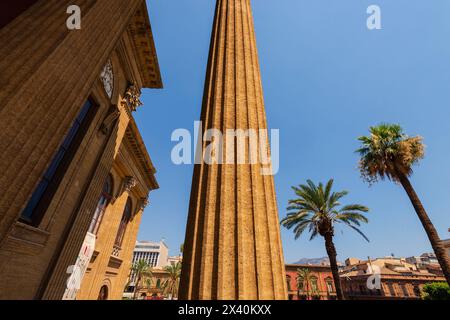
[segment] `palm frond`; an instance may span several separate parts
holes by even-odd
[[[292,229],[296,240],[307,230],[310,234],[310,240],[314,239],[319,234],[323,236],[327,233],[333,233],[333,222],[342,222],[352,227],[359,226],[363,223],[367,223],[368,219],[361,213],[368,212],[369,209],[365,206],[358,204],[352,204],[341,206],[340,200],[348,194],[348,191],[344,191],[332,192],[334,180],[330,179],[326,184],[320,183],[316,186],[311,180],[307,180],[306,184],[301,184],[292,188],[297,197],[288,201],[287,214],[281,221],[280,224],[288,229]]]
[[[370,128],[370,135],[357,138],[361,145],[356,151],[360,156],[359,166],[362,178],[370,183],[376,182],[378,178],[383,179],[387,178],[395,181],[399,180],[399,174],[412,175],[412,166],[424,157],[424,146],[422,137],[418,136],[414,137],[410,137],[403,133],[401,126],[397,124],[381,124]]]
[[[371,242],[370,241],[368,238],[361,230],[350,223],[344,220],[339,220],[341,221],[361,235],[367,242]]]

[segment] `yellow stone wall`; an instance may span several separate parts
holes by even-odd
[[[150,190],[158,187],[153,176],[154,171],[131,114],[122,103],[124,94],[131,81],[139,88],[146,87],[161,88],[161,82],[150,27],[145,34],[135,35],[136,25],[149,24],[145,0],[106,0],[98,1],[41,0],[0,30],[0,97],[2,101],[0,108],[0,146],[2,151],[0,165],[0,299],[62,299],[68,277],[67,267],[74,264],[87,231],[106,177],[111,172],[117,176],[117,186],[122,177],[136,175],[138,185],[131,191],[136,200],[145,198]],[[21,213],[88,96],[94,100],[98,109],[79,147],[74,154],[42,219],[37,225],[28,225],[19,221]],[[124,260],[115,277],[107,279],[102,276],[112,270],[104,270],[104,265],[98,263],[98,276],[91,271],[94,283],[110,280],[112,285],[111,297],[119,298],[119,286],[124,286],[131,258],[130,245],[136,237],[142,212],[138,211],[129,226],[120,259]],[[83,13],[82,30],[70,32],[65,25],[67,5],[80,4]],[[107,96],[99,77],[101,71],[108,59],[112,60],[115,79],[112,100]],[[99,238],[99,251],[106,256],[115,224],[119,221],[121,197],[110,219],[103,220],[110,225],[111,234]],[[106,134],[101,128],[113,108],[120,112],[119,119],[113,122]],[[134,139],[138,147],[131,148],[128,142]],[[150,54],[146,57],[142,56],[144,51]]]

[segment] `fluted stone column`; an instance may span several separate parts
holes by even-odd
[[[284,265],[273,177],[261,175],[261,164],[251,164],[246,160],[246,164],[199,164],[195,166],[193,180],[189,213],[184,249],[183,266],[180,293],[180,299],[287,299]],[[225,133],[227,129],[267,129],[257,51],[250,0],[217,0],[215,18],[212,34],[201,118],[205,130],[213,128]],[[231,142],[224,138],[224,149]],[[249,150],[249,142],[247,138],[245,149]],[[204,141],[203,150],[208,145]]]

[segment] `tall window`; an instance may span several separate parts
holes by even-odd
[[[104,215],[106,208],[111,200],[112,190],[112,183],[113,183],[111,175],[108,175],[107,179],[105,182],[100,198],[98,202],[97,207],[90,225],[89,230],[90,233],[97,235],[98,231]]]
[[[405,297],[409,297],[409,294],[408,289],[406,284],[401,284],[401,287],[403,294]]]
[[[334,292],[333,285],[333,281],[329,278],[328,278],[324,281],[326,281],[327,291],[329,293],[330,293]]]
[[[103,285],[100,290],[98,297],[98,300],[108,300],[109,292],[109,290],[107,286],[105,285]]]
[[[388,283],[388,287],[390,294],[390,296],[396,296],[394,285],[394,284],[390,282]]]
[[[318,290],[318,279],[315,277],[311,277],[311,288],[313,292],[317,292]]]
[[[21,216],[22,220],[28,223],[35,224],[40,223],[41,218],[53,196],[59,183],[60,182],[73,154],[77,149],[83,137],[86,132],[93,114],[94,107],[93,101],[87,100],[71,127],[63,142],[59,148],[30,199]]]
[[[19,1],[0,1],[0,28],[2,28],[12,21],[35,3],[38,1],[36,0],[23,0]]]
[[[120,224],[118,232],[116,237],[115,244],[117,247],[121,247],[126,230],[128,224],[131,218],[132,214],[132,202],[130,197],[128,197],[124,210]]]

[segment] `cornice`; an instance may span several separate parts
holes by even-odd
[[[152,162],[136,124],[132,116],[131,118],[125,134],[125,138],[130,151],[132,152],[138,165],[139,165],[139,169],[144,175],[147,181],[150,190],[158,189],[159,186],[155,177],[156,170]]]
[[[139,70],[143,83],[143,88],[161,88],[163,87],[159,65],[154,41],[146,3],[146,1],[142,1],[141,5],[139,6],[129,24],[128,31],[133,44],[137,62],[138,62]]]

